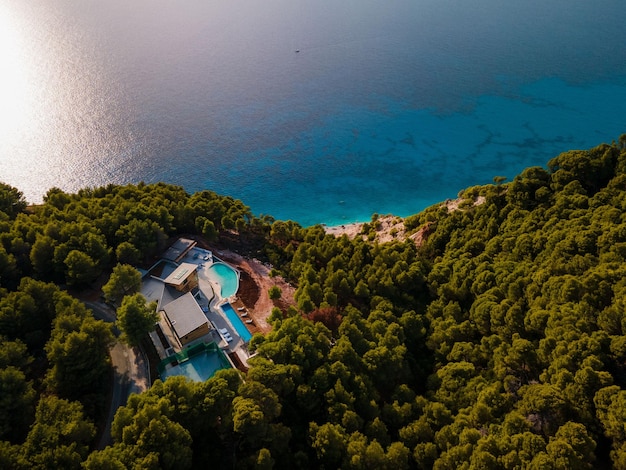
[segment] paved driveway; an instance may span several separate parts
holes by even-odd
[[[107,421],[98,445],[98,449],[102,449],[112,443],[111,436],[111,425],[118,408],[125,405],[131,393],[141,393],[149,388],[149,368],[144,356],[138,348],[130,347],[116,340],[116,342],[110,351],[113,372],[112,377],[112,386]],[[114,322],[116,318],[115,311],[105,303],[85,302],[86,306],[92,310],[96,318],[110,322]],[[117,336],[120,331],[114,330]]]

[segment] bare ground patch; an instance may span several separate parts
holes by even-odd
[[[249,259],[229,250],[214,250],[215,255],[237,268],[241,272],[239,289],[237,293],[238,300],[234,306],[238,306],[237,302],[241,302],[241,306],[245,308],[253,322],[250,329],[253,333],[257,331],[268,333],[272,326],[267,323],[267,319],[271,313],[272,308],[276,305],[283,309],[295,304],[294,298],[295,288],[289,284],[281,277],[270,277],[270,268],[256,259]],[[274,285],[278,286],[282,292],[281,298],[275,303],[269,297],[268,291]]]

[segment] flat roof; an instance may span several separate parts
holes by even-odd
[[[173,261],[177,261],[183,256],[197,244],[197,242],[193,240],[185,238],[180,238],[175,242],[173,243],[163,255],[162,258],[168,260]]]
[[[163,281],[166,283],[172,285],[179,285],[183,283],[188,276],[197,270],[197,265],[190,263],[182,263]]]
[[[173,301],[162,307],[178,337],[182,338],[208,322],[209,321],[191,293],[189,292]]]
[[[162,281],[149,277],[144,279],[142,283],[141,292],[146,299],[147,303],[149,303],[153,301],[157,301],[157,303],[160,303],[162,298],[165,286]]]

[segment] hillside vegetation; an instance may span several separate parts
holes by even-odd
[[[241,202],[206,191],[189,196],[180,188],[161,184],[98,188],[71,194],[51,189],[43,205],[26,211],[19,191],[4,185],[0,197],[0,284],[4,290],[0,302],[0,468],[198,468],[210,463],[217,468],[433,468],[437,469],[626,468],[626,136],[619,143],[561,154],[543,167],[528,168],[510,182],[465,189],[457,211],[440,204],[404,220],[407,235],[422,230],[419,245],[410,238],[384,243],[327,234],[322,226],[303,228],[293,222],[254,217]],[[110,330],[66,292],[97,287],[116,264],[147,264],[165,245],[169,237],[182,233],[193,234],[269,261],[275,270],[296,285],[296,306],[271,313],[272,332],[252,337],[249,373],[227,370],[200,384],[177,377],[158,382],[118,411],[112,427],[114,445],[94,452],[95,425],[100,425]]]

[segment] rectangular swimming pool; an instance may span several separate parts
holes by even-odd
[[[252,335],[247,328],[230,304],[226,301],[221,307],[231,324],[236,330],[238,334],[246,344],[251,339]]]
[[[192,348],[185,353],[180,353],[175,356],[170,357],[161,362],[158,367],[160,376],[163,381],[172,376],[182,375],[192,380],[200,382],[205,381],[212,377],[218,370],[232,367],[228,361],[218,349],[214,342],[207,345]]]

